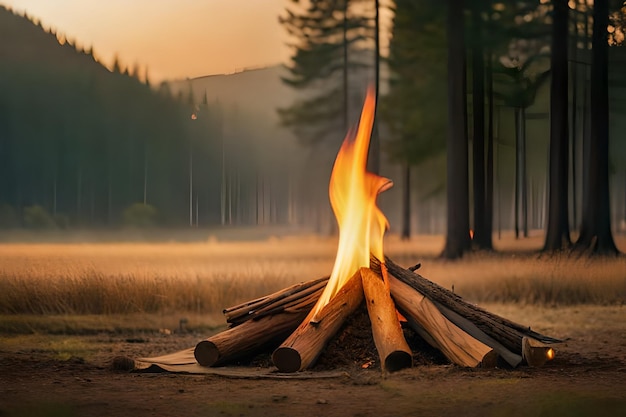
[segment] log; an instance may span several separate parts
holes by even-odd
[[[301,322],[309,313],[313,305],[306,309],[302,309],[296,312],[288,313],[287,312],[266,316],[256,320],[248,320],[239,325],[217,334],[197,344],[194,350],[194,356],[199,364],[203,366],[218,366],[273,344],[277,345],[296,329]]]
[[[401,312],[405,317],[410,318],[409,322],[420,334],[427,333],[425,340],[438,349],[452,362],[458,365],[466,367],[496,367],[498,354],[490,347],[471,336],[446,318],[428,298],[405,283],[390,275],[388,279],[392,296]]]
[[[478,340],[494,349],[500,357],[508,363],[513,368],[517,367],[522,361],[522,356],[514,353],[507,349],[500,343],[483,332],[475,325],[470,321],[442,305],[434,301],[435,305],[445,317],[467,333]]]
[[[314,305],[328,281],[329,277],[325,277],[297,284],[296,284],[271,294],[224,309],[223,312],[228,322],[235,326],[251,319],[257,319],[266,315],[274,314],[283,310],[281,307],[290,308],[298,304],[307,297],[310,296],[309,302],[312,298]]]
[[[544,365],[547,361],[552,360],[555,356],[555,352],[553,348],[535,339],[528,337],[524,337],[522,344],[522,357],[530,367],[539,367]]]
[[[312,323],[313,309],[293,333],[273,352],[272,359],[274,363],[281,372],[295,372],[309,368],[313,365],[327,343],[336,333],[349,315],[353,313],[363,300],[363,290],[360,272],[357,271],[318,314],[321,318],[318,322]]]
[[[361,268],[360,270],[365,298],[372,329],[373,337],[383,371],[392,372],[412,366],[412,352],[407,343],[397,316],[395,304],[391,298],[388,285],[384,282],[383,277],[368,268]]]
[[[540,334],[523,325],[513,322],[465,301],[461,297],[413,272],[400,267],[387,257],[385,262],[389,275],[394,277],[418,291],[430,300],[442,305],[475,324],[478,328],[490,337],[501,343],[505,348],[518,355],[522,355],[522,339],[527,336],[546,344],[561,343],[561,340]],[[380,270],[380,261],[372,257],[372,267],[375,271]]]

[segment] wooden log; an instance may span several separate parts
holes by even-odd
[[[428,298],[408,285],[393,276],[388,277],[393,299],[403,315],[411,319],[408,323],[420,325],[415,329],[421,334],[423,330],[430,336],[425,339],[443,353],[451,362],[464,367],[495,367],[497,363],[497,353],[490,347],[471,336],[446,318]]]
[[[524,337],[522,344],[522,357],[530,367],[539,367],[544,365],[547,361],[552,360],[555,356],[555,352],[552,347],[529,337]]]
[[[501,358],[514,368],[518,366],[522,361],[522,356],[514,353],[507,349],[500,343],[483,332],[475,325],[471,322],[453,311],[438,303],[434,302],[435,305],[445,317],[471,336],[494,349]]]
[[[392,372],[412,366],[412,352],[406,341],[396,312],[396,308],[390,294],[387,284],[383,281],[383,277],[368,268],[361,268],[360,270],[365,298],[372,329],[373,337],[383,371]]]
[[[294,331],[311,310],[312,305],[307,309],[301,309],[297,312],[269,315],[256,320],[248,320],[239,325],[217,334],[197,344],[194,350],[194,355],[198,363],[203,366],[218,366],[272,344],[277,345]]]
[[[315,294],[319,297],[329,278],[322,278],[296,284],[271,294],[230,307],[223,310],[227,322],[233,325],[238,325],[245,321],[258,318],[268,314],[270,310],[272,315],[277,312],[282,311],[280,307],[284,305],[289,305],[295,301],[300,300],[310,295]]]
[[[327,343],[336,333],[349,315],[353,313],[363,300],[363,292],[360,272],[356,272],[318,314],[321,319],[317,322],[312,323],[313,311],[307,316],[293,333],[273,352],[272,359],[274,363],[281,372],[295,372],[306,369],[312,366]]]
[[[521,355],[522,351],[522,337],[530,337],[546,344],[563,342],[561,340],[540,334],[523,325],[513,322],[465,301],[461,297],[413,272],[400,267],[387,257],[385,263],[390,275],[395,277],[421,293],[430,300],[441,304],[473,323],[483,332],[500,343],[507,349],[516,354]],[[373,258],[371,264],[375,271],[380,270],[380,261]]]

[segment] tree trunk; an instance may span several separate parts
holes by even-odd
[[[472,46],[472,77],[473,87],[472,91],[473,127],[473,187],[474,197],[473,201],[474,209],[474,246],[478,249],[490,249],[485,226],[485,157],[485,141],[484,88],[484,77],[485,73],[482,35],[481,2],[475,1],[472,8],[472,31],[473,35]]]
[[[493,250],[493,223],[494,203],[493,199],[494,187],[494,100],[493,81],[492,62],[493,56],[490,48],[487,55],[487,67],[486,71],[487,81],[488,109],[488,119],[487,126],[488,130],[487,137],[487,151],[486,174],[485,205],[485,213],[484,217],[485,227],[485,239],[484,243],[485,249]]]
[[[401,240],[409,240],[411,235],[411,204],[410,181],[411,173],[410,166],[407,162],[403,167],[404,175],[403,190],[402,213],[402,225]]]
[[[446,241],[442,257],[449,259],[460,258],[470,247],[469,226],[469,195],[468,172],[468,146],[467,139],[465,63],[464,22],[462,1],[448,0],[448,20],[447,25],[448,47],[448,118],[447,151],[447,226]]]
[[[380,172],[380,144],[379,125],[376,117],[378,106],[378,100],[380,92],[380,18],[379,13],[380,9],[379,0],[375,0],[375,26],[374,30],[375,50],[375,60],[374,64],[375,76],[375,101],[374,120],[369,151],[369,171],[379,175]]]
[[[344,133],[347,133],[349,123],[348,100],[348,49],[349,45],[347,37],[348,31],[348,0],[344,0],[343,21],[343,65],[342,72],[343,94],[343,123]]]
[[[526,123],[525,108],[519,106],[515,111],[516,143],[516,159],[515,182],[515,237],[519,239],[520,226],[524,237],[528,237],[528,217],[527,213],[528,199],[527,194],[526,149],[526,138],[525,131]]]
[[[569,229],[568,210],[568,108],[568,72],[567,68],[568,6],[567,0],[554,0],[551,65],[552,71],[550,98],[550,140],[548,218],[544,251],[554,251],[562,249],[571,245]]]
[[[595,0],[593,15],[592,58],[590,86],[591,103],[591,136],[589,145],[588,170],[588,178],[585,184],[586,189],[581,233],[576,245],[577,250],[588,250],[592,253],[607,255],[614,255],[619,252],[616,247],[613,238],[611,228],[609,188],[609,117],[608,94],[608,55],[607,30],[609,13],[608,6],[608,0]]]

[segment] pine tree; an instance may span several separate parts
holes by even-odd
[[[280,18],[280,22],[294,39],[294,52],[288,70],[290,75],[282,80],[294,88],[308,91],[305,98],[298,100],[291,107],[279,109],[279,114],[283,124],[293,129],[297,136],[302,140],[309,143],[318,143],[330,136],[341,140],[347,130],[349,121],[349,70],[363,65],[349,56],[355,44],[367,38],[371,30],[369,18],[350,13],[349,0],[311,0],[305,10],[296,7],[286,10],[286,15]]]

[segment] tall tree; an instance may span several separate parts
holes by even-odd
[[[571,245],[569,228],[568,203],[568,147],[569,143],[568,126],[568,65],[567,61],[568,53],[568,0],[553,0],[553,22],[551,56],[551,69],[552,75],[550,93],[550,136],[549,159],[549,189],[547,231],[543,251],[549,251],[560,250]]]
[[[403,166],[402,196],[402,238],[409,239],[411,232],[411,186],[410,182],[412,168],[443,154],[445,150],[446,102],[441,93],[446,87],[445,68],[445,20],[446,12],[445,3],[432,2],[420,3],[410,0],[395,0],[392,31],[389,48],[388,64],[390,72],[388,93],[381,98],[379,115],[388,130],[389,139],[385,143],[385,148],[392,160]],[[421,191],[430,185],[424,177],[419,183]],[[427,179],[431,182],[441,182],[439,178],[432,176]],[[443,189],[443,184],[436,184],[434,188]]]
[[[378,111],[378,106],[380,91],[380,7],[379,0],[374,0],[375,13],[374,22],[374,71],[376,102],[375,111],[375,117]],[[369,170],[379,175],[380,167],[380,149],[381,147],[378,118],[374,117],[374,122],[368,160],[369,164]]]
[[[341,139],[348,128],[349,68],[361,65],[356,58],[349,61],[349,51],[355,43],[368,38],[370,29],[370,18],[361,14],[350,14],[349,0],[311,0],[305,10],[298,6],[286,10],[286,15],[280,18],[280,22],[294,39],[294,52],[291,58],[291,64],[288,68],[289,76],[282,81],[297,89],[307,89],[313,93],[297,101],[289,107],[278,109],[282,124],[293,129],[296,135],[302,140],[309,143],[318,143],[329,137]],[[296,0],[291,0],[295,3],[300,3]]]
[[[448,122],[447,145],[447,226],[446,241],[442,256],[448,259],[460,258],[470,247],[469,222],[468,151],[466,109],[466,79],[464,21],[463,1],[448,0],[447,40],[448,62]]]
[[[471,10],[472,22],[471,31],[472,35],[471,42],[472,68],[472,106],[473,122],[472,126],[473,132],[472,138],[473,150],[473,205],[474,227],[473,244],[478,249],[492,249],[492,241],[490,232],[486,226],[485,208],[486,204],[486,176],[485,153],[485,70],[484,62],[483,37],[483,27],[482,14],[484,10],[483,1],[474,1]]]
[[[584,196],[581,233],[575,247],[580,250],[587,250],[591,253],[606,255],[614,255],[618,253],[612,236],[611,227],[609,189],[609,105],[608,82],[608,35],[609,13],[608,0],[595,0],[593,12],[592,56],[590,85],[591,123],[591,133],[590,142],[587,146],[589,153],[588,157],[584,159],[584,163],[588,164]]]

